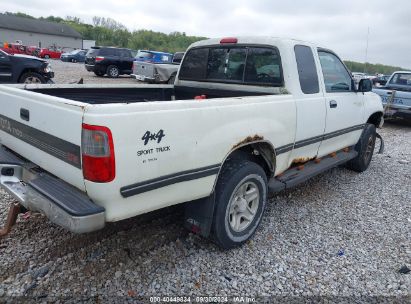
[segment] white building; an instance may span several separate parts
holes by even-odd
[[[83,42],[81,34],[66,24],[43,21],[33,19],[0,14],[0,42],[2,43],[6,42],[13,43],[20,40],[24,45],[45,48],[53,47],[62,49],[65,48],[69,48],[74,49],[83,47]]]

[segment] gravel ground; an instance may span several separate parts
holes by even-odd
[[[100,84],[104,83],[117,84],[121,83],[124,84],[136,84],[139,82],[134,78],[132,78],[128,75],[123,75],[116,79],[110,78],[106,76],[102,77],[97,77],[93,72],[88,72],[85,68],[84,63],[77,63],[63,62],[59,60],[48,60],[52,68],[55,73],[55,77],[53,79],[54,82],[60,84],[76,83],[83,77],[83,83],[88,84],[94,84],[92,83]]]
[[[336,297],[372,297],[377,301],[397,299],[398,304],[411,301],[411,274],[400,274],[399,269],[405,265],[411,268],[411,126],[399,124],[386,124],[380,132],[387,143],[384,155],[375,155],[368,170],[361,175],[342,168],[334,169],[311,180],[294,190],[275,196],[266,211],[263,221],[254,238],[242,247],[224,252],[208,241],[182,229],[183,216],[181,207],[175,207],[109,225],[101,231],[85,235],[74,235],[50,223],[40,215],[33,215],[28,220],[21,217],[10,235],[0,240],[0,296],[11,301],[21,301],[23,295],[27,301],[47,301],[62,300],[74,302],[83,301],[94,303],[133,301],[137,298],[149,303],[147,296],[191,296],[192,301],[197,296],[230,296],[272,296],[278,296],[277,300],[300,299],[304,296],[324,296],[332,300]],[[6,193],[0,192],[1,225],[11,199]]]

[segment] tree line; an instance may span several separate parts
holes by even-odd
[[[84,23],[80,18],[73,16],[68,16],[64,18],[52,16],[36,18],[21,12],[15,13],[9,12],[5,12],[6,15],[11,15],[28,18],[60,23],[64,23],[72,27],[82,35],[84,40],[95,40],[97,45],[123,47],[129,48],[134,50],[145,49],[168,52],[173,53],[179,51],[185,51],[191,43],[205,39],[207,37],[188,36],[183,32],[174,32],[167,34],[144,29],[135,31],[129,31],[126,26],[111,18],[107,18],[95,16],[92,20],[92,24]],[[370,74],[380,73],[385,74],[391,74],[395,71],[402,70],[407,70],[403,68],[380,64],[361,63],[347,60],[345,63],[352,72],[364,72]]]
[[[353,72],[363,72],[372,75],[379,73],[386,75],[389,75],[396,71],[403,70],[409,70],[405,68],[386,65],[380,64],[362,63],[351,61],[344,61],[347,67]]]
[[[129,31],[126,26],[111,18],[107,18],[95,16],[92,20],[92,24],[84,23],[80,18],[72,16],[68,16],[64,18],[52,16],[36,18],[30,15],[23,13],[19,13],[6,12],[3,14],[40,20],[66,24],[72,27],[82,35],[84,40],[96,40],[96,45],[105,46],[126,47],[134,50],[145,49],[168,52],[173,53],[179,51],[185,51],[189,45],[197,41],[206,39],[206,37],[188,36],[183,32],[174,32],[167,34],[144,29],[135,31]]]

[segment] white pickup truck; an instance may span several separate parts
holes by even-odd
[[[106,222],[117,221],[176,204],[185,203],[185,225],[192,231],[211,238],[224,249],[240,245],[252,236],[260,222],[270,193],[290,188],[327,169],[344,163],[350,168],[359,172],[366,170],[372,158],[377,134],[375,129],[383,124],[383,110],[379,96],[371,92],[371,82],[367,79],[361,80],[357,90],[349,72],[337,55],[331,51],[303,41],[274,38],[252,37],[213,39],[197,42],[190,46],[183,60],[174,85],[48,85],[0,86],[0,184],[26,209],[42,212],[53,222],[77,233],[89,232],[103,228]]]

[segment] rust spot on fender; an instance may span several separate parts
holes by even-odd
[[[234,150],[239,147],[248,143],[259,141],[263,140],[264,138],[264,137],[257,134],[256,134],[252,136],[249,136],[239,142],[232,147],[232,150]]]

